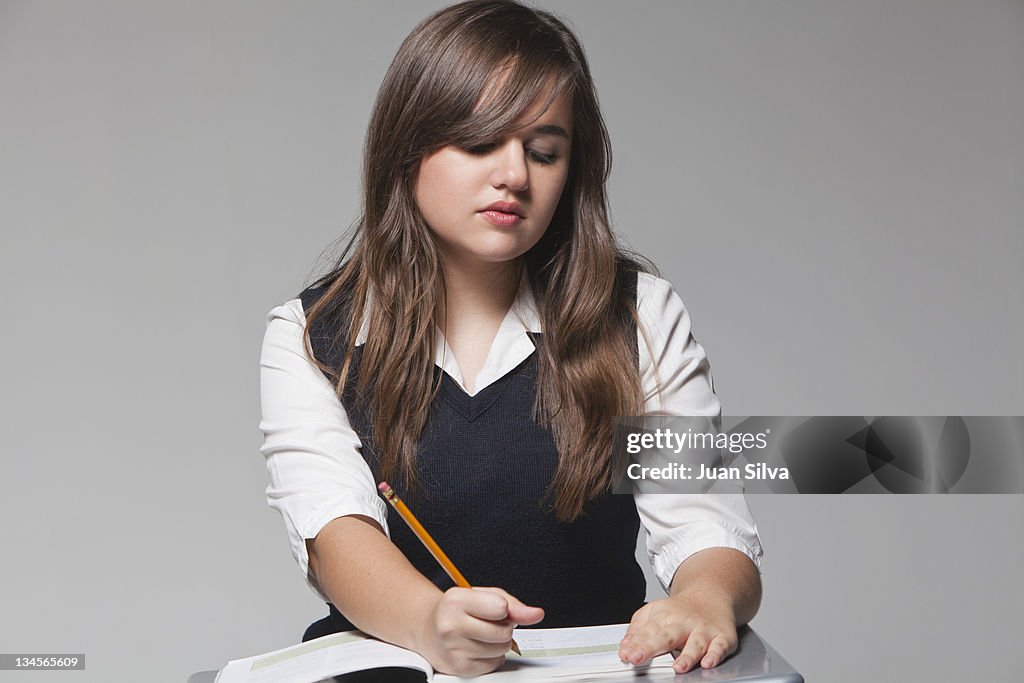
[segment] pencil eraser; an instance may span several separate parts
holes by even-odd
[[[378,486],[378,490],[382,493],[385,493],[390,487],[387,483],[382,481]]]

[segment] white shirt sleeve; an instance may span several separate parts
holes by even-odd
[[[310,573],[305,540],[314,538],[327,523],[338,517],[357,514],[374,519],[388,532],[385,503],[378,497],[372,473],[360,454],[361,443],[329,381],[305,354],[302,335],[306,322],[300,299],[295,299],[273,309],[268,316],[260,363],[262,419],[259,426],[265,437],[261,452],[265,456],[270,482],[266,491],[269,505],[280,513],[284,520],[292,553],[311,588],[326,601],[326,597]]]
[[[710,369],[704,350],[692,336],[690,316],[670,282],[642,272],[638,277],[638,316],[641,324],[638,332],[641,378],[645,399],[645,413],[651,415],[678,415],[720,417],[721,406],[714,392]],[[662,587],[667,591],[678,566],[691,555],[706,548],[723,547],[735,549],[748,555],[760,572],[763,553],[755,524],[742,494],[690,494],[636,493],[635,502],[643,525],[648,535],[648,552]]]

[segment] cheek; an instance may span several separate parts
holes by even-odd
[[[447,180],[443,164],[432,161],[428,158],[421,162],[416,178],[414,189],[414,197],[421,214],[427,222],[432,226],[443,217],[444,208],[448,203],[446,192],[450,192],[450,184]]]
[[[436,188],[439,184],[437,180],[438,172],[437,164],[431,161],[431,157],[428,157],[421,161],[415,177],[414,194],[417,202],[421,204],[428,198],[436,192]]]
[[[464,197],[469,183],[466,166],[451,160],[442,152],[426,158],[421,162],[415,186],[415,197],[423,214],[442,212],[455,207],[454,202],[460,197]]]
[[[543,203],[545,206],[545,210],[549,217],[553,215],[561,199],[562,195],[566,190],[567,180],[567,173],[562,173],[545,184],[543,190]]]

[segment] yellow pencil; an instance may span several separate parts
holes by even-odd
[[[386,482],[381,482],[378,487],[380,491],[407,524],[413,532],[456,584],[458,587],[468,588],[472,587],[405,504]],[[518,654],[522,655],[519,648],[513,639],[511,649]]]

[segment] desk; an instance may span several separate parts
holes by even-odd
[[[684,674],[677,674],[674,680],[680,683],[692,681],[715,682],[737,681],[767,683],[803,683],[803,677],[780,655],[751,628],[745,627],[739,631],[739,643],[737,652],[720,666],[710,670],[696,669]],[[214,683],[217,671],[203,671],[191,675],[186,683]],[[611,676],[602,676],[599,680],[603,683],[616,683],[617,679]],[[361,683],[371,683],[373,679],[361,675],[357,680]],[[338,677],[335,681],[349,681],[348,677]],[[633,683],[637,680],[631,676],[627,680]],[[419,674],[421,682],[423,674]]]

